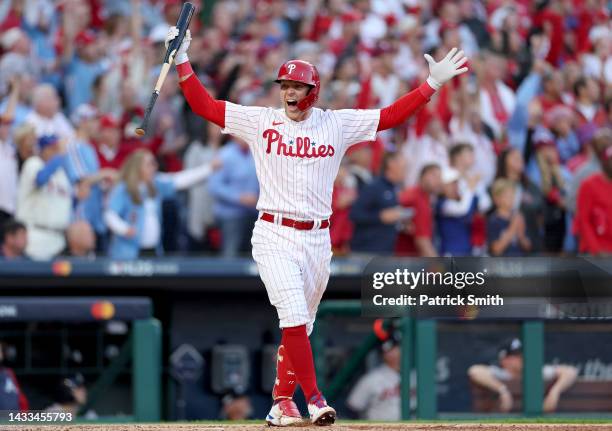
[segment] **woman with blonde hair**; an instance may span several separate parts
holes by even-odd
[[[171,174],[159,173],[157,163],[152,153],[144,149],[133,152],[123,165],[121,170],[120,181],[111,192],[104,218],[112,234],[109,252],[110,257],[116,259],[132,259],[145,256],[160,256],[163,252],[161,245],[162,225],[162,201],[172,197],[178,191],[186,189],[209,177],[213,169],[213,164],[205,164],[195,168]]]
[[[17,151],[19,168],[20,170],[26,160],[30,157],[36,154],[36,148],[37,138],[35,126],[26,123],[18,127],[13,134],[13,140]]]

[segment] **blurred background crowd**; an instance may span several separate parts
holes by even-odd
[[[217,98],[247,105],[279,106],[278,87],[273,83],[279,66],[288,59],[299,58],[316,64],[323,80],[319,108],[383,108],[424,81],[429,73],[423,54],[439,59],[455,45],[466,52],[471,70],[439,90],[426,107],[399,128],[378,134],[377,141],[355,145],[345,157],[335,184],[330,235],[336,255],[363,253],[431,256],[612,254],[612,7],[607,0],[233,0],[196,2],[200,14],[192,21],[190,59],[198,76]],[[248,252],[258,190],[254,164],[246,146],[191,112],[180,92],[175,73],[171,73],[162,89],[145,139],[134,136],[162,60],[167,30],[177,21],[181,0],[6,0],[0,6],[0,222],[3,228],[0,256],[47,259],[59,256],[133,258],[137,256],[207,254],[229,257]]]

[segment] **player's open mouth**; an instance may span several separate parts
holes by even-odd
[[[288,100],[287,101],[287,105],[292,106],[296,106],[298,102],[296,101],[298,100],[290,99]]]

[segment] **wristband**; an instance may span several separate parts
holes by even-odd
[[[185,52],[181,52],[177,54],[174,60],[175,64],[177,65],[182,64],[189,61],[187,54]]]
[[[429,75],[426,81],[434,90],[437,90],[441,88],[442,84],[437,81],[430,75]]]

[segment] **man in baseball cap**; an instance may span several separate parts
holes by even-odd
[[[512,410],[514,405],[514,398],[507,385],[511,381],[521,381],[523,369],[522,341],[517,338],[512,338],[503,343],[498,350],[498,363],[494,365],[473,365],[468,370],[468,376],[473,383],[489,389],[497,393],[499,398],[498,410],[502,412],[508,412]],[[575,367],[567,365],[545,365],[542,370],[543,381],[554,381],[544,398],[543,411],[548,413],[556,411],[561,394],[569,388],[575,382],[578,373]]]
[[[380,351],[382,359],[382,364],[374,368],[361,377],[351,391],[347,400],[347,405],[357,417],[368,420],[389,421],[397,421],[401,419],[400,373],[401,361],[401,332],[397,325],[399,321],[392,321],[385,324],[382,319],[377,319],[374,323],[374,332],[380,341]],[[411,395],[411,405],[415,405],[416,401]]]
[[[28,240],[26,252],[29,257],[36,259],[49,259],[59,254],[65,246],[64,231],[70,222],[72,210],[71,187],[64,168],[65,156],[63,152],[63,144],[57,135],[43,135],[37,140],[38,154],[28,158],[22,168],[19,184],[16,218],[27,226]]]

